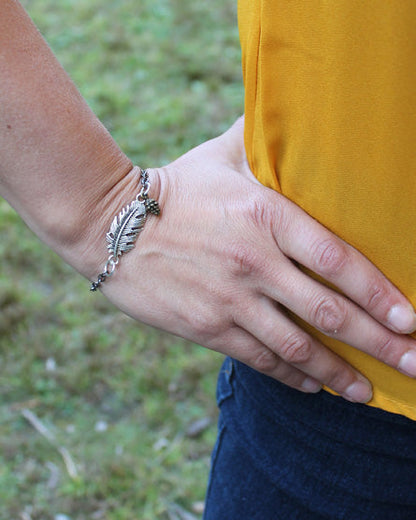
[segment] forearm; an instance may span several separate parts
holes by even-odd
[[[20,214],[31,228],[49,245],[76,267],[88,275],[92,267],[77,265],[76,257],[85,249],[94,226],[101,231],[100,218],[116,197],[113,192],[126,188],[134,191],[133,184],[135,180],[126,175],[133,166],[89,108],[20,4],[13,0],[3,0],[0,13],[0,192]]]

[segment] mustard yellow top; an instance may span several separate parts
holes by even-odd
[[[334,232],[366,255],[416,306],[416,0],[239,0],[239,19],[246,93],[246,148],[251,168],[262,183],[281,192]],[[321,340],[366,375],[374,385],[374,398],[371,405],[416,419],[416,382],[362,352],[313,331]]]

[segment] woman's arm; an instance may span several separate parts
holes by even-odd
[[[94,237],[102,234],[107,223],[102,222],[103,215],[118,209],[117,195],[120,191],[135,193],[137,180],[127,175],[132,167],[130,160],[123,154],[107,131],[92,112],[20,4],[13,0],[5,0],[1,3],[0,17],[0,192],[19,213],[37,235],[71,264],[87,276],[96,270],[101,259],[95,252]]]
[[[320,330],[372,355],[411,376],[416,376],[416,342],[404,334],[415,329],[416,317],[405,297],[361,254],[336,237],[284,197],[260,185],[248,168],[243,145],[243,122],[242,118],[225,134],[196,148],[165,168],[151,170],[152,196],[160,201],[162,217],[149,219],[134,250],[123,257],[113,277],[103,284],[102,292],[121,309],[134,318],[230,355],[267,374],[303,391],[317,391],[323,383],[350,400],[367,401],[371,396],[371,387],[364,377],[289,319],[286,308]],[[14,0],[4,0],[0,9],[0,192],[16,209],[32,229],[70,264],[91,280],[100,272],[107,257],[105,234],[113,218],[139,192],[137,176],[131,171],[132,165],[88,107],[18,2]],[[312,270],[342,291],[345,297],[305,275],[292,260]]]

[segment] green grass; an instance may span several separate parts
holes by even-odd
[[[180,519],[182,509],[200,518],[197,506],[204,498],[210,454],[215,437],[215,380],[221,357],[200,347],[136,323],[119,313],[99,295],[89,295],[87,283],[37,240],[4,201],[0,199],[0,398],[0,520],[59,520],[61,514],[72,520],[163,520]],[[134,163],[146,166],[165,164],[199,143],[224,131],[243,111],[240,59],[234,0],[212,0],[206,3],[193,0],[60,0],[27,0],[23,3],[89,103]],[[23,416],[27,408],[54,437],[49,441]],[[203,417],[211,422],[197,436],[189,435],[189,427]],[[76,464],[77,476],[73,476],[59,449],[63,446]]]

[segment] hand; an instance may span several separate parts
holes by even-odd
[[[416,376],[416,342],[406,334],[416,329],[415,313],[405,297],[359,252],[334,235],[282,195],[260,185],[248,168],[243,143],[243,118],[223,135],[196,148],[168,166],[150,171],[153,186],[150,195],[159,199],[163,214],[158,218],[150,217],[133,251],[122,257],[114,276],[103,285],[103,293],[121,309],[134,318],[238,359],[256,369],[295,388],[308,392],[318,391],[323,383],[350,401],[367,402],[371,397],[371,385],[361,374],[288,318],[287,309],[321,331],[367,353],[409,375]],[[345,297],[313,279],[296,267],[294,260],[340,289]],[[114,206],[120,209],[128,200],[123,192],[124,201]]]

